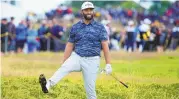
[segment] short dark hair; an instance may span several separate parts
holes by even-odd
[[[5,18],[3,18],[2,21],[7,21],[7,19]]]
[[[9,18],[12,20],[14,20],[14,17]]]

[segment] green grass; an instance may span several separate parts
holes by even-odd
[[[126,88],[120,84],[114,79],[110,76],[103,74],[99,74],[96,85],[96,88],[98,99],[179,99],[179,52],[155,53],[131,53],[131,54],[123,52],[111,52],[112,60],[113,72],[117,77],[117,78],[121,80],[127,84],[130,88]],[[52,76],[55,71],[60,67],[62,60],[63,53],[34,53],[36,54],[25,55],[21,54],[15,55],[11,55],[3,56],[1,62],[2,60],[2,70],[1,87],[2,91],[1,96],[2,99],[85,99],[86,97],[85,91],[83,85],[83,81],[81,73],[72,73],[67,76],[63,79],[49,91],[51,92],[47,94],[42,93],[38,80],[39,74],[44,73],[48,78]],[[101,64],[101,68],[103,68],[105,63],[102,56]]]

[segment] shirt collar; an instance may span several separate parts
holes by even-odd
[[[94,25],[95,23],[95,21],[96,20],[92,19],[89,24]],[[85,24],[83,20],[80,20],[81,23]]]

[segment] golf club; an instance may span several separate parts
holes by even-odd
[[[117,78],[114,74],[110,74],[111,78],[112,77],[123,85],[127,88],[128,88],[128,86]],[[105,72],[104,68],[103,70],[102,68],[101,73]]]

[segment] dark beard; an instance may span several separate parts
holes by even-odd
[[[92,17],[88,17],[88,15],[83,14],[85,20],[92,20],[93,19],[93,15],[90,16]]]

